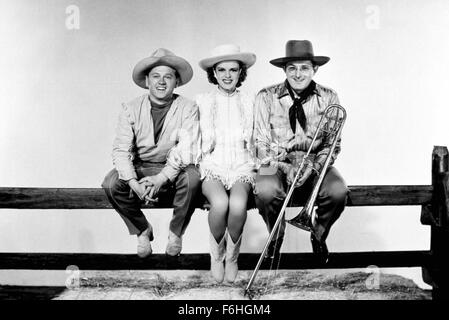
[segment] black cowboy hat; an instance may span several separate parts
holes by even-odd
[[[286,44],[286,56],[284,57],[271,60],[270,63],[277,67],[283,68],[288,62],[298,60],[310,60],[314,64],[319,66],[323,65],[328,62],[330,58],[326,56],[315,56],[313,52],[313,48],[311,42],[307,40],[289,40]]]

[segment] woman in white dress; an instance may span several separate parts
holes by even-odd
[[[202,188],[203,193],[211,205],[208,217],[210,236],[211,271],[214,278],[219,283],[224,280],[233,283],[238,273],[237,259],[239,254],[242,234],[247,215],[247,206],[248,196],[251,191],[255,175],[255,162],[252,154],[253,106],[253,99],[248,95],[244,94],[237,89],[246,78],[248,68],[256,62],[256,54],[241,52],[237,45],[220,45],[214,49],[211,56],[200,61],[199,66],[207,72],[208,81],[217,86],[212,91],[197,96],[196,101],[199,107],[201,138],[201,148],[199,166],[203,181]]]

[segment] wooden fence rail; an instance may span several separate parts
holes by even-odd
[[[75,265],[81,270],[177,270],[181,269],[210,270],[210,255],[205,253],[191,254],[182,254],[178,257],[170,257],[164,254],[153,254],[143,260],[134,254],[97,254],[75,253],[0,253],[0,269],[16,269],[43,270],[64,270],[70,265]],[[304,269],[347,268],[365,268],[372,265],[379,267],[415,267],[428,266],[432,264],[430,251],[391,251],[389,252],[369,252],[331,253],[329,262],[325,265],[316,260],[314,253],[282,253],[279,264],[279,269],[292,270]],[[255,253],[240,253],[238,264],[240,270],[253,270],[260,255]],[[270,265],[265,260],[260,269],[269,269]]]
[[[424,281],[433,286],[433,299],[449,299],[449,168],[448,151],[446,147],[435,146],[432,155],[432,185],[403,185],[349,186],[350,192],[347,206],[422,206],[421,223],[431,227],[431,249],[427,251],[354,252],[331,253],[329,263],[323,266],[312,253],[282,253],[279,269],[346,268],[364,268],[371,265],[382,267],[422,267]],[[48,270],[65,269],[72,264],[83,270],[140,270],[145,269],[158,270],[181,269],[208,270],[210,266],[210,256],[204,253],[182,254],[178,257],[169,257],[163,254],[155,254],[142,260],[135,255],[119,254],[56,253],[0,253],[0,269],[21,269]],[[32,188],[0,187],[0,209],[113,209],[101,188]],[[251,253],[242,253],[239,257],[239,270],[253,270],[260,254]],[[291,206],[296,207],[301,206],[305,203],[299,196],[294,194]],[[198,208],[208,207],[202,198],[197,204]],[[268,269],[269,265],[263,264],[261,269]],[[155,208],[169,208],[166,204]],[[248,207],[255,207],[251,200]]]
[[[112,209],[112,207],[107,199],[103,190],[99,188],[10,188],[0,187],[0,208],[17,209]],[[433,190],[432,185],[412,185],[394,186],[384,185],[372,186],[349,186],[350,192],[347,206],[392,206],[415,205],[425,205],[431,203]],[[300,197],[293,195],[293,202],[291,206],[296,207],[302,206],[305,202],[296,200]],[[200,200],[197,207],[202,207],[204,200]]]

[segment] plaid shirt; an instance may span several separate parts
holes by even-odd
[[[286,173],[293,166],[298,167],[311,144],[314,135],[325,109],[331,104],[339,104],[339,100],[336,92],[331,89],[317,84],[315,91],[303,104],[304,109],[307,121],[306,130],[303,130],[297,122],[296,133],[292,131],[289,120],[289,108],[292,106],[293,102],[284,83],[280,83],[261,90],[257,95],[255,101],[255,113],[254,136],[257,157],[259,166],[264,165],[277,166]],[[321,130],[312,149],[312,153],[311,157],[313,161],[315,169],[320,170],[324,163],[331,148],[331,141]],[[340,150],[340,145],[341,139],[339,139],[331,159],[330,165],[334,162]]]

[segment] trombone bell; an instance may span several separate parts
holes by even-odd
[[[304,208],[297,216],[289,220],[285,221],[296,227],[308,232],[312,232],[312,226],[311,217],[305,213],[305,212]]]

